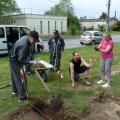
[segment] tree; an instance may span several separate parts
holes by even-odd
[[[77,16],[74,15],[74,12],[73,7],[71,1],[72,0],[60,0],[60,2],[49,10],[50,11],[45,12],[46,15],[56,15],[63,16],[67,16],[68,19],[67,20],[69,30],[72,31],[80,30],[80,21],[77,17]]]
[[[120,31],[120,21],[118,21],[111,27],[113,31]]]
[[[73,7],[71,1],[72,0],[60,0],[60,2],[53,7],[48,11],[45,12],[46,15],[62,15],[63,17],[63,15],[67,16],[69,12],[70,13],[73,15]]]
[[[104,11],[100,17],[100,19],[106,19],[107,17],[107,15]]]
[[[15,1],[16,0],[0,0],[0,16],[6,15],[14,12],[20,12],[20,10],[18,6]]]

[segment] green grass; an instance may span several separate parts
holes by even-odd
[[[111,34],[120,34],[120,31],[110,31]]]
[[[85,58],[86,61],[89,62],[90,57],[95,56],[96,56],[96,60],[93,64],[93,66],[90,71],[90,77],[92,82],[95,83],[96,83],[96,81],[100,79],[100,63],[99,65],[100,60],[99,53],[94,51],[92,48],[92,46],[88,45],[89,46],[78,48],[64,50],[66,51],[63,53],[61,62],[62,64],[61,66],[64,77],[64,79],[62,79],[62,89],[60,89],[60,78],[56,78],[51,72],[47,71],[48,77],[48,83],[47,83],[50,89],[52,90],[53,94],[57,94],[61,96],[62,99],[64,99],[65,103],[75,109],[81,110],[86,110],[89,106],[91,97],[96,93],[102,92],[104,89],[95,85],[90,87],[84,87],[80,86],[76,89],[71,88],[71,81],[69,75],[68,69],[69,63],[70,58],[71,58],[73,50],[74,51],[78,51],[83,58]],[[17,98],[11,98],[11,91],[12,91],[11,87],[10,87],[0,90],[0,117],[2,117],[8,113],[26,104],[28,104],[28,102],[23,103],[19,103]],[[28,79],[28,83],[29,95],[32,96],[36,96],[44,99],[49,98],[51,97],[42,85],[40,81],[36,75],[34,74],[32,74]],[[10,72],[9,68],[8,57],[7,56],[4,56],[0,57],[0,86],[1,86],[8,83],[10,80]],[[112,77],[111,88],[106,91],[108,91],[116,93],[120,93],[120,79],[119,81],[120,74],[117,74]],[[120,54],[119,49],[120,43],[115,43],[115,47],[114,51],[115,55],[113,65],[115,65],[120,64]],[[37,54],[36,57],[44,60],[49,61],[49,53],[40,53],[42,54]]]

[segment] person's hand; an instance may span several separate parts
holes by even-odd
[[[92,67],[92,63],[90,63],[89,66],[90,69]]]
[[[22,69],[20,69],[20,74],[22,82],[25,80],[24,70]]]
[[[21,73],[19,74],[24,75],[24,71],[21,67],[20,72]]]
[[[76,87],[75,83],[72,83],[72,87],[75,88]]]
[[[94,48],[95,51],[99,51],[99,48],[95,47]]]
[[[91,63],[86,66],[86,67],[91,68],[92,67],[92,63]]]

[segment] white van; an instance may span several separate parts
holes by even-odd
[[[25,35],[28,35],[29,34],[31,30],[25,26],[15,25],[0,25],[0,54],[7,54],[11,48],[14,43],[21,37]],[[42,43],[40,42],[36,43],[40,46]],[[37,48],[37,45],[36,46]]]

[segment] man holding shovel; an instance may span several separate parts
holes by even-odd
[[[19,97],[19,101],[23,101],[26,100],[27,96],[27,92],[26,91],[27,89],[25,85],[25,80],[23,83],[24,78],[25,79],[23,67],[24,66],[26,62],[26,58],[28,57],[30,50],[31,45],[35,43],[39,38],[39,34],[35,31],[31,31],[28,36],[24,36],[22,37],[18,40],[16,42],[13,46],[10,52],[10,62],[11,76],[12,84],[13,92],[14,96],[15,94],[17,95],[18,93]]]
[[[73,55],[71,60],[70,63],[69,69],[70,75],[72,82],[72,87],[75,87],[75,81],[79,81],[80,77],[81,72],[82,73],[85,73],[85,80],[83,81],[86,85],[90,85],[90,83],[88,79],[88,74],[89,70],[92,65],[93,64],[89,64],[81,57],[80,56],[78,52],[73,52]],[[80,65],[83,64],[82,66]]]

